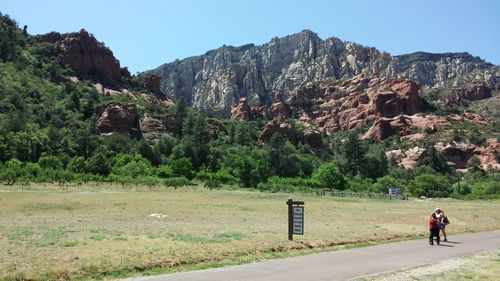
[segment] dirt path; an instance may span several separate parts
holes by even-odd
[[[367,275],[436,262],[445,259],[472,254],[493,249],[500,249],[500,231],[486,232],[449,236],[449,242],[444,243],[440,246],[430,246],[426,239],[393,243],[370,247],[315,254],[303,256],[221,268],[177,273],[158,276],[134,278],[125,279],[129,281],[227,281],[231,280],[246,281],[254,280],[263,281],[302,280],[306,281],[327,280],[347,280]]]

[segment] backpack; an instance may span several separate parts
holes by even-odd
[[[444,225],[448,225],[450,223],[448,218],[449,217],[445,216],[443,218],[443,223]]]

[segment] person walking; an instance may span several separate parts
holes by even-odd
[[[429,232],[430,230],[429,243],[430,245],[434,245],[434,237],[436,237],[436,240],[438,246],[440,243],[440,238],[439,234],[440,232],[439,225],[439,221],[436,216],[436,213],[434,212],[432,213],[431,214],[429,220]]]
[[[439,228],[441,232],[442,232],[444,237],[443,242],[447,242],[446,227],[447,224],[449,224],[449,221],[443,210],[439,208],[436,208],[435,210],[436,218],[438,219],[439,223]]]

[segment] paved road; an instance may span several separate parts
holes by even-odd
[[[125,279],[129,281],[244,281],[278,281],[301,280],[305,281],[334,280],[346,280],[362,276],[430,263],[445,259],[472,254],[492,249],[500,249],[500,231],[473,233],[453,236],[449,235],[449,242],[438,246],[429,246],[427,240],[417,240],[393,243],[376,246],[331,252],[321,253],[249,264],[197,271],[176,273],[165,275]]]

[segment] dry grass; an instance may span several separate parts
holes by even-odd
[[[127,190],[111,186],[87,187],[70,187],[66,190],[60,190],[55,186],[32,186],[29,190],[0,186],[0,279],[28,279],[39,280],[120,276],[129,272],[140,271],[157,268],[241,258],[246,256],[265,257],[268,253],[299,249],[318,248],[353,243],[373,242],[427,235],[427,218],[431,211],[438,206],[444,209],[450,218],[449,233],[500,229],[500,202],[467,202],[450,200],[434,201],[390,201],[293,195],[294,199],[305,200],[305,236],[295,236],[296,241],[287,242],[286,194],[274,194],[246,191],[208,190],[203,188],[169,189],[161,191]],[[162,219],[148,217],[153,213],[168,215]]]
[[[364,281],[395,281],[418,280],[441,281],[470,280],[490,280],[492,281],[497,280],[500,275],[500,250],[494,250],[466,257],[462,257],[445,260],[435,264],[422,266],[398,271],[365,277],[355,280]]]

